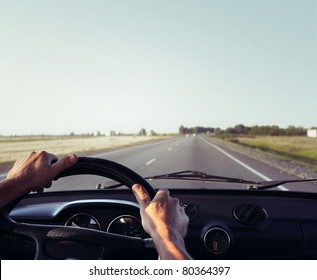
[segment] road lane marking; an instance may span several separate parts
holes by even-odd
[[[125,152],[131,150],[129,151],[140,149],[144,149],[145,147],[149,147],[153,146],[160,145],[163,143],[169,142],[173,142],[176,140],[174,139],[166,139],[168,140],[164,140],[151,143],[138,144],[134,146],[124,147],[112,147],[115,149],[95,154],[94,154],[89,157],[102,157],[100,158],[111,156],[114,154]]]
[[[145,165],[149,165],[156,161],[156,159],[154,158],[145,163]]]
[[[169,149],[168,147],[168,151],[171,151],[172,150],[171,146]]]
[[[271,181],[272,179],[261,173],[250,166],[246,164],[230,154],[225,151],[216,145],[204,139],[203,139],[205,142],[211,146],[219,151],[226,156],[242,166],[256,175],[263,179],[267,181]],[[277,188],[284,191],[289,191],[289,189],[283,186],[278,186]]]

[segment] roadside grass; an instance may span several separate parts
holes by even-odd
[[[264,137],[258,137],[252,138],[238,137],[238,143],[246,146],[258,149],[269,152],[276,153],[280,155],[299,160],[309,163],[313,164],[317,164],[317,139],[313,138],[309,138],[304,136],[296,136],[292,137],[280,136],[272,137],[274,136],[266,136]]]
[[[45,150],[56,155],[61,156],[72,153],[86,155],[94,152],[112,150],[120,147],[124,147],[146,143],[171,138],[171,136],[112,136],[108,137],[104,136],[18,136],[14,137],[0,137],[0,164],[3,166],[11,163],[32,151],[38,151]]]
[[[273,155],[281,157],[286,160],[293,160],[301,162],[309,165],[315,169],[317,168],[317,139],[304,136],[258,136],[254,137],[237,137],[224,139],[224,140],[260,151],[267,152]]]

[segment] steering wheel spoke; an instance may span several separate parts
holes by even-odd
[[[137,252],[143,252],[146,248],[145,242],[142,238],[137,238],[112,234],[100,231],[83,228],[35,224],[19,223],[13,233],[30,237],[36,242],[36,252],[35,259],[98,259],[103,258],[113,251],[128,248]]]

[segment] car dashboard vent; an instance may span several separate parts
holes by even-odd
[[[249,204],[244,204],[238,206],[234,208],[233,213],[233,215],[237,221],[243,224],[250,226],[259,226],[266,222],[268,218],[268,215],[266,211],[261,207],[255,205]]]
[[[184,208],[185,212],[189,219],[189,222],[192,222],[198,218],[199,214],[197,207],[193,204],[183,203],[181,201],[180,205]]]

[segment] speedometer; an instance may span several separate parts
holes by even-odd
[[[140,220],[133,216],[129,215],[123,215],[118,217],[117,217],[113,220],[111,222],[108,227],[107,232],[110,233],[134,237],[144,238],[146,236],[141,223]]]
[[[97,230],[101,230],[100,224],[99,223],[97,219],[91,215],[86,213],[78,213],[71,217],[65,224],[66,226],[70,226],[86,228]]]

